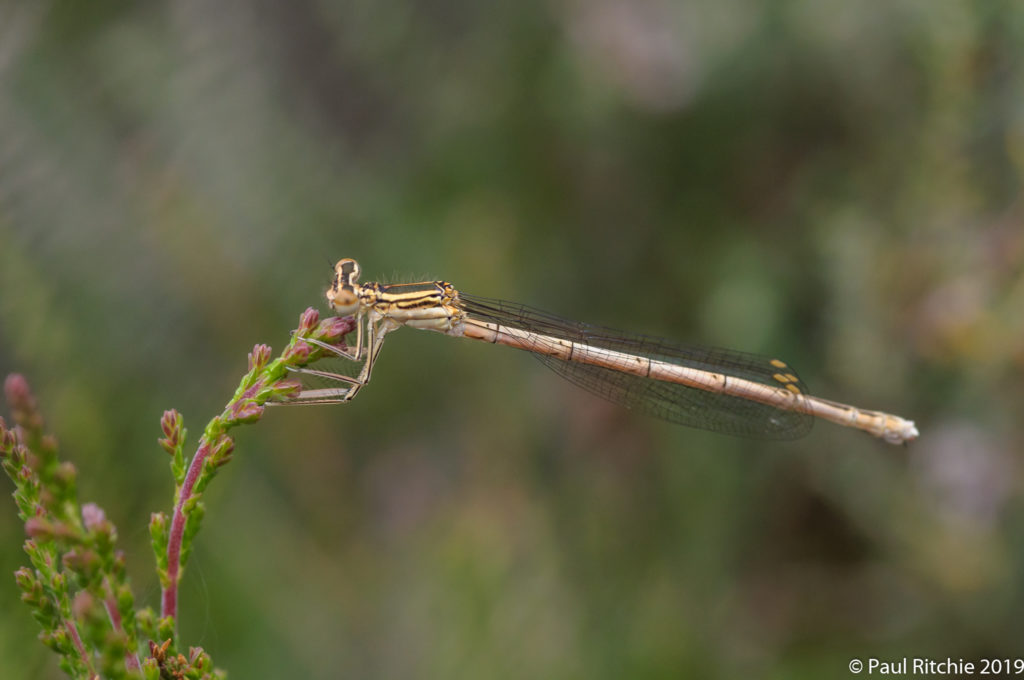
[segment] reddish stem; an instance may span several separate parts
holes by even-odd
[[[162,593],[161,617],[176,617],[177,607],[178,584],[180,576],[180,562],[183,537],[186,520],[183,510],[185,503],[191,499],[193,490],[202,471],[204,462],[211,452],[209,442],[204,439],[193,457],[182,485],[178,500],[175,506],[172,518],[167,549],[168,567],[167,575],[169,583]]]
[[[67,632],[79,654],[80,658],[90,674],[90,678],[98,678],[98,676],[93,668],[91,660],[78,632],[76,626],[73,621],[65,620],[64,625]]]
[[[111,596],[104,599],[104,606],[109,618],[114,631],[124,633],[123,625],[120,613],[117,608],[115,598]],[[125,651],[125,665],[128,670],[141,670],[141,663],[135,651]],[[105,580],[105,585],[109,593],[110,591],[109,581]]]

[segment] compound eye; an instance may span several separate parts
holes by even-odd
[[[359,265],[354,259],[349,258],[345,258],[338,261],[335,267],[338,285],[341,286],[354,284],[358,279],[361,271]]]
[[[344,315],[354,313],[358,307],[358,298],[354,291],[351,287],[333,287],[326,292],[327,301],[330,307],[337,312]]]

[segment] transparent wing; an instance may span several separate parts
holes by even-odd
[[[601,397],[642,413],[687,426],[746,437],[775,440],[795,439],[808,433],[814,420],[811,415],[781,409],[742,398],[633,375],[608,368],[567,361],[537,353],[540,361],[569,381]],[[544,311],[516,303],[461,294],[458,301],[470,317],[504,326],[620,352],[741,378],[773,387],[782,387],[807,395],[806,387],[793,370],[780,360],[731,350],[678,344],[667,340],[566,320]]]

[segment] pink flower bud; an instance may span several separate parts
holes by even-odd
[[[248,356],[248,365],[249,371],[257,370],[261,370],[269,361],[271,353],[271,347],[264,344],[257,344]]]
[[[249,401],[237,402],[233,407],[231,413],[231,419],[236,421],[248,423],[257,421],[263,415],[264,407],[253,402]]]
[[[164,412],[161,418],[161,430],[168,439],[175,440],[180,431],[182,418],[178,412],[174,409],[169,409]]]
[[[300,394],[302,390],[302,385],[300,381],[295,379],[282,379],[275,384],[268,399],[273,399],[279,401],[285,401]]]
[[[160,422],[162,431],[166,437],[158,440],[159,445],[169,454],[173,456],[182,443],[184,437],[183,418],[176,410],[171,409],[164,412]]]
[[[333,344],[352,331],[356,329],[356,322],[354,317],[349,316],[347,317],[331,317],[322,321],[319,326],[315,334],[318,339],[329,344]]]
[[[15,571],[15,577],[17,586],[24,592],[28,592],[37,588],[39,584],[32,570],[27,567],[22,567]]]
[[[211,448],[210,460],[214,462],[218,466],[226,463],[234,449],[234,443],[233,438],[227,435],[220,435]]]
[[[319,320],[319,312],[311,307],[305,310],[300,316],[299,326],[297,331],[300,335],[308,333],[316,326]]]
[[[51,523],[40,517],[29,517],[25,523],[25,531],[28,537],[46,540],[52,538],[53,534],[53,527]]]
[[[283,359],[290,364],[299,365],[305,364],[308,360],[311,350],[310,345],[301,340],[298,340],[286,350]]]
[[[82,512],[83,522],[87,530],[94,531],[98,529],[102,523],[106,520],[104,511],[96,503],[87,503],[82,506]]]
[[[95,604],[95,600],[89,592],[84,590],[78,592],[74,597],[71,608],[73,616],[77,619],[81,620],[85,618]]]
[[[4,385],[4,390],[7,401],[13,410],[34,410],[34,400],[29,386],[26,379],[21,374],[9,374],[5,380]]]

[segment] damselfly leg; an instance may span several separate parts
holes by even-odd
[[[339,371],[332,371],[309,368],[288,368],[292,372],[317,378],[328,383],[342,383],[341,387],[303,389],[299,396],[287,403],[308,404],[328,404],[349,402],[370,379],[373,366],[380,352],[385,336],[400,325],[371,311],[371,313],[357,315],[357,339],[355,348],[350,350],[311,339],[306,341],[319,347],[335,359],[352,362],[364,361],[358,376],[351,376]]]

